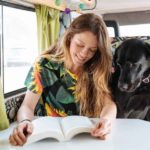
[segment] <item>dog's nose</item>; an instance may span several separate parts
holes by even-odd
[[[125,84],[118,84],[119,89],[122,91],[127,91],[129,87],[128,84],[124,83]]]

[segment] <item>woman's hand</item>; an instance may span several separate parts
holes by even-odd
[[[112,118],[111,120],[109,119],[102,119],[104,118],[100,119],[100,122],[96,124],[95,128],[91,131],[91,135],[95,137],[99,138],[103,140],[107,139],[109,134],[110,134],[112,127]]]
[[[33,126],[31,122],[27,121],[22,121],[24,122],[19,123],[17,127],[15,128],[14,129],[12,134],[10,135],[9,140],[10,143],[15,146],[21,146],[25,144],[27,140],[27,138],[31,133],[32,135],[33,130]]]

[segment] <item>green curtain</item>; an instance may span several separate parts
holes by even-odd
[[[9,127],[9,122],[7,118],[5,106],[4,101],[3,88],[2,90],[1,81],[0,84],[0,131],[5,129]]]
[[[59,19],[60,11],[46,6],[40,5],[35,5],[37,20],[38,37],[38,48],[40,52],[43,50],[44,50],[50,47],[50,45],[56,42],[59,36],[60,24]]]

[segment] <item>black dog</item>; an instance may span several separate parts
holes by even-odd
[[[138,118],[150,121],[150,45],[138,39],[131,39],[124,41],[116,50],[114,56],[114,60],[113,58],[115,71],[112,75],[112,79],[111,82],[112,92],[118,108],[118,112],[117,116],[120,118],[124,117],[127,118]]]

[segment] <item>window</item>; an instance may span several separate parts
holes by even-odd
[[[110,38],[111,37],[115,37],[115,31],[113,27],[107,27],[108,33]]]
[[[3,73],[4,89],[4,93],[6,93],[14,91],[20,89],[24,87],[24,81],[28,72],[30,67],[34,61],[35,57],[38,55],[37,42],[36,16],[35,12],[31,11],[24,10],[16,8],[4,6],[2,6],[3,8],[3,54],[4,60],[3,65],[4,63]]]
[[[72,21],[77,17],[81,15],[80,13],[73,11],[72,11],[70,15],[71,15],[71,21]]]
[[[108,32],[110,37],[118,37],[119,35],[119,27],[118,23],[114,20],[106,20],[104,21],[107,27]]]
[[[139,24],[137,25],[128,25],[120,26],[120,35],[123,36],[150,36],[150,24]]]

